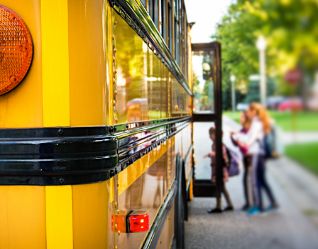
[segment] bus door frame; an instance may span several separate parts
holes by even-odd
[[[205,180],[201,180],[195,179],[195,165],[193,165],[194,194],[195,197],[220,196],[223,184],[222,153],[223,155],[222,148],[222,85],[222,78],[221,55],[221,44],[216,41],[215,42],[205,43],[191,43],[192,52],[213,52],[214,56],[214,62],[212,66],[211,75],[214,85],[213,89],[214,103],[214,109],[210,114],[206,113],[202,114],[198,113],[192,113],[192,122],[214,122],[215,126],[216,134],[216,176],[216,184],[214,190],[212,183],[207,184]]]

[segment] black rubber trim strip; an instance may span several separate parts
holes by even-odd
[[[118,136],[125,136],[130,135],[151,129],[152,128],[158,128],[158,127],[170,124],[174,124],[179,123],[185,121],[191,121],[191,116],[183,116],[185,117],[174,118],[164,119],[145,121],[143,121],[131,123],[116,125],[110,129],[112,133],[116,134]]]
[[[116,137],[105,133],[107,128],[102,127],[98,128],[56,128],[34,129],[9,129],[0,131],[0,185],[58,185],[87,183],[100,181],[108,179],[116,173],[114,169],[118,161],[118,156],[117,152],[118,142]]]
[[[133,153],[132,155],[127,157],[120,160],[118,166],[120,171],[121,170],[122,170],[143,156],[164,142],[168,139],[175,135],[185,128],[190,123],[186,122],[183,122],[178,128],[174,127],[173,127],[167,130],[167,134],[163,136],[157,136],[152,142],[150,139],[151,144],[148,146],[137,151],[137,153]],[[129,154],[129,150],[125,150],[125,152]]]
[[[172,55],[169,49],[147,11],[142,4],[134,0],[109,0],[110,4],[119,15],[125,20],[148,45],[173,74],[181,85],[189,95],[193,95],[179,66]]]
[[[162,205],[159,210],[157,215],[152,225],[142,246],[141,245],[141,249],[155,249],[161,233],[162,232],[162,228],[171,209],[176,196],[177,188],[177,184],[175,180],[174,182]]]
[[[190,123],[190,116],[177,119],[169,119],[157,121],[140,122],[133,125],[128,123],[128,128],[121,128],[122,131],[114,133],[114,127],[49,128],[19,129],[0,129],[0,185],[61,185],[91,183],[106,180],[118,173],[139,158],[146,154],[166,140],[180,131]],[[151,131],[151,134],[139,139],[134,138]],[[146,126],[141,126],[141,123],[146,123]]]

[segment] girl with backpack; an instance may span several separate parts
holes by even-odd
[[[246,113],[246,117],[251,120],[250,127],[246,134],[238,136],[235,138],[241,146],[243,145],[247,147],[247,155],[250,155],[251,159],[250,164],[250,172],[252,183],[252,187],[253,198],[251,204],[252,206],[247,210],[248,214],[253,215],[257,214],[264,210],[262,198],[262,190],[264,190],[268,197],[271,203],[269,208],[273,209],[278,207],[277,203],[275,199],[272,191],[268,183],[266,178],[265,155],[265,137],[270,131],[271,127],[270,120],[266,111],[264,107],[257,103],[251,103]]]
[[[222,164],[223,174],[223,179],[221,187],[221,194],[217,195],[216,202],[216,207],[210,210],[208,210],[208,213],[222,213],[222,207],[221,198],[222,194],[223,194],[227,203],[227,207],[223,210],[226,211],[230,211],[234,210],[233,205],[225,184],[228,180],[229,175],[228,173],[229,159],[227,153],[226,148],[223,144],[222,148],[223,160],[222,159],[223,165]],[[212,183],[216,184],[216,165],[215,144],[215,129],[216,128],[212,127],[209,130],[209,135],[212,142],[212,150],[204,157],[209,157],[211,160],[211,179]]]
[[[260,104],[256,103],[252,103],[249,108],[250,112],[257,118],[262,122],[263,135],[262,139],[259,141],[261,149],[258,157],[256,170],[257,184],[257,207],[260,211],[264,211],[262,194],[262,190],[264,190],[267,196],[270,201],[270,205],[266,210],[278,209],[278,205],[271,188],[267,180],[266,175],[266,159],[270,156],[271,150],[268,143],[267,144],[267,139],[272,129],[272,124],[269,116],[266,109]],[[253,210],[251,210],[251,214],[253,214]]]

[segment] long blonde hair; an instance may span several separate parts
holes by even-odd
[[[249,130],[251,126],[252,121],[248,114],[247,115],[247,111],[245,111],[241,113],[241,123],[242,127],[246,130]]]
[[[258,118],[259,118],[263,125],[263,130],[265,134],[266,134],[270,133],[271,129],[271,120],[269,115],[265,107],[258,103],[254,102],[250,104],[249,108],[251,111],[255,111],[256,114]]]

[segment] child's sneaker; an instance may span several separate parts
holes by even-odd
[[[250,205],[246,204],[241,208],[242,211],[246,211],[250,209]]]
[[[254,216],[259,214],[260,213],[260,209],[257,207],[254,207],[250,208],[247,212],[248,215],[250,216]]]
[[[222,211],[233,211],[234,210],[233,206],[228,206]]]
[[[222,209],[220,208],[216,208],[206,211],[210,214],[215,213],[222,213]]]

